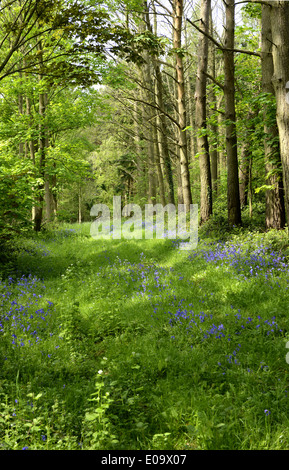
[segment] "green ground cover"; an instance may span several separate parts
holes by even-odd
[[[289,275],[286,253],[287,232],[253,233],[235,230],[221,240],[201,232],[198,247],[192,252],[179,250],[177,240],[94,240],[89,233],[90,224],[57,227],[40,235],[19,239],[17,245],[17,267],[3,273],[0,288],[0,445],[2,449],[77,449],[128,450],[173,449],[177,450],[212,449],[289,449],[289,390],[288,377],[289,365],[286,361],[288,333]]]

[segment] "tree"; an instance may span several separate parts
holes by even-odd
[[[227,170],[227,192],[228,214],[228,220],[231,225],[241,225],[241,214],[239,188],[238,169],[238,156],[237,141],[236,122],[235,99],[235,75],[234,52],[234,47],[235,9],[234,0],[227,0],[226,5],[226,18],[225,39],[224,44],[225,48],[224,53],[224,70],[225,80],[224,85],[225,107],[226,131]]]
[[[274,74],[274,68],[271,50],[273,45],[272,40],[271,24],[270,9],[270,5],[262,5],[262,92],[267,95],[264,101],[264,127],[265,139],[264,144],[267,179],[266,184],[271,187],[266,190],[266,228],[271,228],[280,229],[284,227],[285,223],[285,212],[283,186],[281,156],[280,158],[279,137],[276,116],[275,106],[272,106],[272,97],[274,101],[274,88],[272,83],[272,79]],[[272,108],[274,114],[272,115]]]
[[[275,93],[277,110],[276,114],[279,133],[280,150],[283,172],[283,176],[285,203],[287,223],[289,215],[289,115],[288,111],[289,103],[287,96],[287,91],[286,87],[288,82],[289,58],[289,3],[285,1],[277,1],[272,3],[270,7],[271,13],[272,43],[272,52],[274,68],[274,73],[272,79]]]
[[[179,143],[181,174],[184,204],[188,212],[190,209],[190,204],[192,204],[192,199],[190,183],[189,165],[188,164],[186,129],[187,124],[186,119],[185,94],[185,85],[184,76],[183,57],[182,44],[181,40],[182,32],[183,8],[183,0],[174,0],[173,5],[173,45],[175,53],[176,74],[177,86],[178,108],[178,121]]]
[[[207,78],[206,74],[208,65],[208,37],[200,32],[199,46],[198,67],[196,77],[196,88],[195,92],[196,106],[195,110],[196,116],[197,144],[199,158],[200,168],[201,191],[200,218],[201,224],[207,221],[212,213],[212,188],[209,147],[207,127],[207,90],[206,88]],[[201,19],[200,29],[208,34],[209,31],[209,25],[211,5],[211,0],[202,0],[200,13]]]

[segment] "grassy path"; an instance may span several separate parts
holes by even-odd
[[[289,404],[287,394],[289,365],[286,361],[288,329],[288,267],[267,237],[258,235],[234,236],[226,244],[203,239],[194,253],[181,252],[173,241],[95,241],[89,235],[89,224],[78,227],[67,227],[34,239],[19,242],[18,274],[1,281],[0,328],[1,341],[0,352],[1,402],[0,445],[6,449],[287,449],[289,445],[288,418]]]

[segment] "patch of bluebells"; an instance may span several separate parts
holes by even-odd
[[[215,243],[204,244],[189,255],[189,259],[193,259],[199,257],[203,258],[209,263],[213,263],[219,266],[231,266],[237,273],[247,277],[257,276],[264,274],[266,279],[270,275],[289,271],[289,266],[286,261],[285,257],[273,249],[271,245],[266,245],[260,242],[259,244],[252,246],[252,242],[246,242],[242,243],[238,242],[219,242]]]
[[[187,334],[191,348],[205,342],[219,340],[223,346],[219,349],[220,353],[224,358],[222,364],[220,361],[216,364],[222,368],[224,375],[226,368],[224,364],[238,366],[242,365],[238,357],[238,354],[241,348],[240,337],[245,339],[248,345],[248,334],[259,342],[261,336],[278,335],[282,334],[282,329],[280,329],[276,321],[276,315],[269,319],[262,319],[259,314],[255,318],[241,315],[240,310],[235,314],[227,314],[223,322],[214,321],[214,315],[202,312],[196,314],[191,310],[186,309],[183,304],[182,309],[178,308],[175,313],[169,311],[168,314],[170,316],[169,323],[174,329],[179,328],[180,325],[185,325],[185,329],[181,330]],[[228,347],[229,343],[231,350],[228,354],[224,354]],[[261,362],[260,370],[267,370],[267,366],[263,366]],[[177,336],[175,332],[174,340]]]
[[[33,256],[37,256],[46,257],[50,255],[51,253],[51,251],[46,249],[48,248],[43,244],[39,242],[34,241],[32,246],[23,248],[19,256],[22,257],[26,255]]]
[[[125,259],[121,259],[117,256],[113,261],[109,259],[109,265],[99,269],[98,275],[115,281],[125,296],[128,295],[127,286],[133,287],[130,298],[147,296],[151,306],[151,315],[156,321],[166,319],[171,329],[169,336],[177,345],[178,341],[185,342],[192,349],[197,348],[203,344],[208,345],[208,352],[212,346],[219,356],[215,368],[225,375],[227,370],[233,367],[242,367],[249,373],[259,368],[257,363],[247,364],[246,350],[255,340],[259,342],[262,338],[280,336],[282,329],[280,329],[275,316],[263,318],[259,315],[253,317],[243,314],[240,310],[236,310],[233,305],[222,319],[214,313],[213,304],[213,293],[209,295],[202,291],[201,286],[198,286],[198,292],[194,291],[194,305],[186,298],[179,298],[177,292],[178,285],[186,283],[193,289],[197,288],[192,282],[185,279],[183,275],[172,268],[162,267],[153,262],[146,260],[142,253],[139,262],[132,263]],[[219,250],[212,260],[215,262],[226,259],[225,255],[222,259],[221,253],[228,253],[230,262],[234,261],[244,253],[241,249],[235,250],[231,247],[223,247],[224,251]],[[249,254],[253,256],[258,257],[268,252],[261,248]],[[264,366],[259,369],[265,372]],[[208,261],[209,257],[208,251],[206,255]],[[276,263],[281,261],[275,258]]]
[[[249,374],[259,369],[259,363],[252,363],[248,368],[247,359],[248,347],[256,341],[260,344],[263,338],[279,336],[283,333],[276,320],[276,316],[262,318],[259,314],[253,317],[243,314],[240,309],[236,310],[232,304],[229,311],[222,319],[214,314],[210,297],[203,293],[202,298],[197,298],[198,294],[194,293],[194,305],[187,299],[178,299],[173,286],[187,281],[176,272],[172,274],[176,279],[169,282],[165,275],[168,276],[168,269],[164,270],[154,266],[150,273],[146,270],[146,284],[142,294],[150,292],[149,297],[153,311],[152,317],[158,320],[159,316],[163,318],[167,317],[168,324],[171,328],[170,337],[176,344],[186,342],[191,349],[197,348],[204,343],[208,345],[208,352],[212,347],[218,354],[220,358],[216,362],[216,370],[220,370],[223,375],[233,367],[243,367]],[[266,371],[266,367],[261,363],[260,370]],[[201,303],[203,310],[199,310]],[[244,343],[242,348],[243,339]]]
[[[33,347],[40,343],[46,338],[53,335],[53,330],[55,329],[54,318],[52,314],[53,308],[53,303],[44,298],[45,286],[41,280],[34,276],[30,275],[27,277],[23,276],[19,279],[8,278],[6,282],[0,282],[0,332],[13,350],[20,350]],[[6,355],[5,360],[8,360]]]

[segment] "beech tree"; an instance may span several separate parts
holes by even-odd
[[[272,48],[273,44],[272,39],[271,24],[270,5],[262,5],[262,90],[267,96],[267,102],[264,107],[265,161],[267,176],[266,184],[270,187],[266,191],[266,227],[278,229],[283,228],[285,224],[285,212],[282,171],[279,142],[279,134],[276,119],[275,108],[272,104],[272,98],[274,101],[274,89],[272,81],[274,73],[274,68],[272,54]],[[270,108],[273,109],[273,117]]]
[[[200,207],[200,219],[201,223],[206,222],[212,213],[212,187],[210,161],[209,145],[207,127],[207,82],[208,54],[208,38],[205,34],[200,33],[198,63],[198,67],[196,77],[196,88],[195,93],[196,105],[195,109],[196,117],[197,145],[200,167],[200,180],[201,184]],[[201,20],[200,29],[206,33],[209,33],[209,25],[211,5],[211,0],[202,0],[200,14]]]
[[[173,45],[175,53],[176,74],[177,88],[178,112],[178,123],[179,143],[181,178],[183,193],[183,198],[186,209],[188,212],[190,209],[190,204],[192,204],[192,200],[189,169],[187,149],[187,139],[185,130],[187,126],[185,100],[185,86],[183,62],[182,41],[183,2],[184,0],[174,0],[173,5]]]
[[[277,111],[276,115],[279,134],[280,151],[282,164],[285,202],[287,224],[289,215],[289,111],[289,101],[287,95],[287,90],[289,63],[289,3],[285,1],[277,1],[270,4],[271,23],[272,33],[272,54],[274,67],[274,71],[272,81],[275,93]]]

